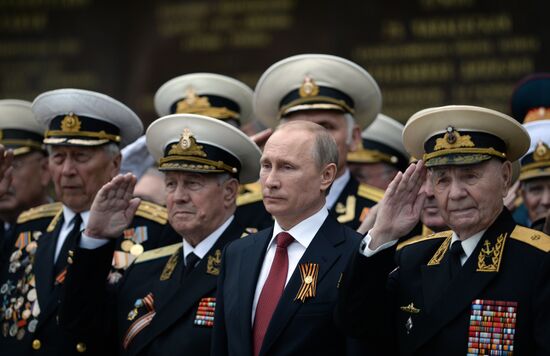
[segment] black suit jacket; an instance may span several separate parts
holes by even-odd
[[[104,286],[113,246],[106,246],[96,250],[79,249],[67,278],[67,287],[61,315],[62,326],[73,334],[92,337],[94,354],[104,354],[118,350],[118,355],[209,355],[212,325],[200,325],[198,314],[199,303],[207,298],[215,298],[222,249],[227,243],[240,237],[244,229],[234,220],[223,233],[208,253],[185,278],[183,274],[185,270],[181,246],[171,255],[133,264],[126,272],[114,295]],[[153,294],[155,314],[151,323],[133,337],[127,348],[123,348],[123,340],[131,325],[147,312],[147,308],[140,308],[133,320],[128,320],[128,315],[134,308],[135,301],[149,294]],[[167,279],[161,278],[171,259],[177,263]],[[84,278],[95,273],[96,277]]]
[[[468,348],[470,333],[476,330],[472,303],[476,300],[507,302],[517,302],[513,344],[514,355],[550,355],[550,256],[548,252],[550,245],[550,237],[534,230],[516,226],[508,211],[504,210],[482,237],[475,249],[463,266],[457,277],[450,279],[449,244],[452,232],[443,232],[407,245],[399,250],[396,256],[397,263],[392,262],[394,249],[384,250],[369,258],[357,253],[345,274],[341,290],[341,297],[336,315],[338,324],[350,334],[364,338],[386,354],[417,355],[466,355]],[[498,270],[481,271],[484,265],[496,264]],[[498,241],[503,244],[502,251],[498,254]]]
[[[296,268],[285,289],[268,328],[261,351],[261,355],[333,355],[346,353],[346,339],[337,329],[333,321],[333,312],[336,301],[339,278],[350,256],[358,247],[360,235],[340,224],[333,217],[328,216],[302,257],[300,263],[310,262],[319,264],[318,284],[315,297],[304,301],[294,300],[301,284],[300,271]],[[218,289],[212,356],[233,355],[243,356],[252,355],[252,334],[251,319],[252,305],[257,281],[267,247],[274,229],[270,228],[231,243],[224,251]]]

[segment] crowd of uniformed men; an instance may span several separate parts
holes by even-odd
[[[413,115],[404,125],[381,113],[382,94],[372,75],[351,61],[331,55],[307,54],[293,56],[275,63],[264,72],[254,90],[235,79],[214,73],[183,74],[167,82],[156,92],[154,103],[158,118],[145,130],[139,117],[124,104],[104,94],[80,89],[57,89],[40,94],[33,102],[11,99],[0,101],[0,355],[383,355],[550,355],[550,183],[550,74],[534,74],[519,82],[511,99],[512,116],[486,108],[462,104],[428,108]],[[259,119],[268,129],[249,137],[240,129]]]

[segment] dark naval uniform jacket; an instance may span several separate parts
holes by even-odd
[[[406,242],[397,247],[396,263],[392,262],[395,249],[383,250],[368,258],[357,252],[344,275],[336,317],[338,324],[349,333],[367,340],[383,354],[418,355],[457,355],[489,353],[488,349],[503,350],[500,354],[529,355],[550,355],[550,237],[540,232],[516,225],[509,211],[505,209],[483,235],[473,252],[455,277],[450,279],[450,244],[452,231],[442,232]]]
[[[112,243],[94,250],[78,249],[74,261],[70,268],[67,279],[67,287],[60,319],[62,326],[73,334],[88,335],[94,338],[93,353],[104,355],[118,351],[118,355],[210,355],[211,334],[214,323],[214,311],[217,304],[215,295],[220,268],[222,249],[227,243],[241,237],[244,230],[234,219],[206,255],[193,269],[186,274],[181,242],[146,252],[137,259],[126,272],[116,291],[110,294],[105,288],[105,276],[108,272]]]
[[[58,315],[62,292],[65,286],[66,273],[54,274],[54,259],[57,241],[63,222],[62,203],[54,203],[34,208],[21,214],[16,225],[13,245],[8,270],[3,271],[0,291],[2,299],[2,332],[0,336],[0,353],[8,355],[68,355],[85,353],[88,347],[87,337],[80,338],[65,332],[59,326]],[[151,219],[143,210],[133,221],[130,228],[138,228],[151,237],[149,244],[153,245],[155,240],[154,236],[160,236],[165,226]],[[69,258],[66,262],[66,267],[73,260]]]
[[[353,229],[357,229],[365,217],[369,209],[383,198],[384,192],[378,188],[363,183],[359,183],[354,177],[350,175],[351,177],[338,197],[336,202],[330,210],[330,214],[337,218],[337,221]]]
[[[286,286],[268,327],[264,340],[260,355],[346,355],[346,338],[336,327],[333,320],[333,313],[336,303],[339,278],[352,253],[358,249],[360,235],[339,223],[329,215],[305,252],[299,263],[316,263],[319,267],[315,296],[306,298],[302,301],[296,298],[302,286],[301,269],[297,267]],[[246,356],[252,355],[252,307],[257,282],[268,244],[272,236],[273,228],[269,228],[229,244],[224,251],[218,288],[214,332],[212,343],[212,355],[219,356],[225,355]]]

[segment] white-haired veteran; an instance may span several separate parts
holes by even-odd
[[[474,106],[447,106],[423,110],[412,116],[405,126],[403,137],[405,146],[411,155],[425,158],[401,173],[392,181],[381,204],[377,219],[344,274],[340,288],[340,297],[336,318],[341,328],[353,336],[365,339],[382,354],[415,355],[546,355],[550,354],[550,237],[538,231],[517,225],[502,203],[512,176],[512,162],[521,157],[529,147],[529,135],[517,121],[497,111]],[[396,244],[398,237],[405,235],[417,222],[425,197],[418,193],[427,172],[432,182],[434,194],[442,216],[451,230],[441,232]]]
[[[162,117],[151,124],[146,133],[146,142],[150,153],[159,163],[159,169],[165,173],[165,184],[169,224],[179,234],[180,242],[141,254],[126,272],[116,291],[110,293],[105,289],[104,280],[108,272],[114,246],[113,239],[120,235],[132,219],[140,200],[132,195],[136,180],[132,174],[119,175],[102,187],[93,203],[88,224],[82,235],[100,242],[101,246],[95,249],[77,249],[67,276],[67,293],[60,319],[62,324],[76,333],[87,334],[94,338],[99,349],[94,352],[115,352],[120,355],[209,355],[216,300],[217,278],[220,272],[222,250],[226,244],[243,236],[244,229],[235,219],[236,200],[240,184],[258,180],[261,150],[246,135],[236,128],[218,119],[190,114],[176,114]]]
[[[120,167],[120,149],[134,140],[141,134],[143,127],[140,120],[134,112],[122,103],[104,94],[78,89],[60,89],[43,93],[32,102],[32,110],[38,123],[47,128],[42,141],[48,151],[48,169],[53,181],[58,202],[39,206],[21,213],[18,217],[12,246],[10,246],[9,259],[2,271],[0,283],[0,353],[7,355],[72,355],[86,352],[90,343],[87,335],[76,336],[60,328],[58,318],[68,267],[73,260],[75,250],[81,244],[85,245],[91,242],[80,238],[80,231],[88,225],[91,203],[99,189],[117,175]],[[166,223],[166,209],[143,202],[138,208],[138,213],[116,244],[123,242],[140,247],[134,248],[136,254],[156,243],[165,229]],[[0,170],[5,174],[10,155],[4,156],[2,151]],[[91,276],[83,276],[85,281]]]

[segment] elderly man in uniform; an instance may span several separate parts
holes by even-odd
[[[332,215],[336,216],[338,221],[356,229],[370,207],[383,197],[383,190],[360,183],[350,173],[346,163],[348,152],[356,150],[360,143],[360,130],[366,128],[373,121],[380,111],[382,99],[379,87],[370,74],[356,64],[340,57],[318,54],[305,54],[287,58],[276,63],[266,70],[259,80],[255,89],[253,103],[256,116],[270,127],[275,127],[281,122],[303,120],[316,123],[326,128],[333,135],[338,147],[339,159],[337,167],[337,177],[326,198],[326,204]]]
[[[210,355],[210,335],[214,322],[213,314],[216,307],[215,294],[223,247],[229,242],[240,238],[244,231],[235,218],[236,200],[240,183],[254,182],[258,178],[260,150],[243,132],[219,120],[193,114],[176,114],[160,118],[151,124],[146,135],[148,149],[154,158],[160,161],[159,169],[165,173],[165,185],[170,226],[183,238],[182,242],[147,252],[140,256],[126,273],[123,282],[113,297],[106,293],[103,281],[108,270],[114,244],[108,240],[118,237],[130,222],[140,199],[131,197],[136,179],[130,174],[117,177],[101,189],[92,206],[89,223],[83,235],[95,239],[104,245],[96,249],[78,249],[68,275],[65,308],[61,315],[61,323],[78,332],[97,336],[96,346],[111,348],[122,355]]]
[[[374,347],[387,354],[416,355],[512,354],[529,355],[550,355],[550,254],[550,237],[539,232],[517,225],[503,203],[512,175],[512,162],[524,154],[529,146],[529,136],[522,126],[513,119],[496,111],[473,106],[449,106],[423,110],[412,116],[404,128],[404,145],[412,155],[424,158],[441,214],[451,230],[403,242],[395,248],[397,238],[407,233],[417,221],[424,201],[424,194],[418,194],[426,173],[423,160],[409,167],[404,174],[398,174],[387,190],[376,221],[344,274],[336,319],[341,328],[358,337],[368,339]]]
[[[212,355],[324,355],[349,354],[347,339],[335,327],[332,316],[337,298],[337,284],[347,260],[358,247],[361,236],[349,228],[338,223],[325,207],[325,196],[336,175],[338,159],[338,149],[331,135],[319,125],[301,120],[282,124],[266,142],[260,163],[260,178],[265,206],[275,219],[275,226],[229,244],[224,251],[218,288]]]
[[[221,120],[240,129],[251,122],[253,118],[252,111],[252,102],[253,92],[247,85],[231,77],[212,73],[192,73],[176,77],[163,84],[157,91],[155,95],[155,106],[157,114],[161,116],[172,114],[195,114],[204,115]],[[234,218],[251,233],[273,225],[273,220],[270,214],[266,211],[262,201],[261,188],[258,182],[250,182],[249,184],[241,185],[237,199],[237,210]]]
[[[46,151],[42,142],[45,129],[35,119],[31,107],[31,103],[23,100],[7,99],[0,101],[0,143],[7,149],[12,149],[14,158],[11,171],[8,178],[9,189],[0,199],[0,246],[11,248],[9,240],[12,237],[10,233],[21,212],[48,202],[48,187],[50,180]],[[5,261],[1,259],[0,266]]]
[[[522,164],[520,178],[522,199],[528,211],[529,219],[532,223],[531,227],[542,231],[548,222],[548,215],[550,212],[550,120],[543,120],[523,124],[530,135],[531,139],[531,146],[528,152],[521,160]]]
[[[403,125],[395,120],[383,114],[379,114],[373,123],[362,132],[362,143],[358,149],[348,153],[347,162],[351,173],[359,182],[370,185],[382,190],[386,189],[388,185],[399,171],[404,172],[408,165],[409,161],[409,156],[404,147],[402,141],[402,137]]]
[[[2,319],[0,345],[1,352],[12,355],[67,355],[85,352],[87,348],[86,338],[78,339],[60,329],[57,316],[68,265],[72,262],[73,252],[79,243],[95,245],[95,241],[83,239],[79,242],[80,230],[87,226],[90,206],[98,190],[118,173],[120,165],[119,149],[136,139],[142,131],[141,121],[131,110],[121,103],[103,94],[77,89],[59,89],[42,94],[34,100],[32,108],[37,120],[49,129],[45,133],[44,142],[49,152],[49,168],[60,203],[37,207],[21,214],[15,230],[16,239],[11,249],[9,268],[2,275],[1,287],[2,301],[1,309]],[[150,204],[142,204],[138,209],[139,215],[124,233],[123,243],[132,244],[136,254],[158,242],[166,220],[165,211]],[[34,228],[38,220],[42,223],[42,229]]]

